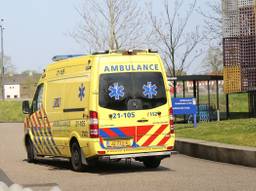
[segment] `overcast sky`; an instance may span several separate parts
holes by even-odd
[[[13,0],[0,0],[0,18],[5,19],[4,24],[5,28],[4,35],[4,40],[5,54],[11,57],[12,61],[18,72],[26,70],[34,70],[41,72],[51,60],[54,55],[63,54],[73,54],[84,53],[84,48],[69,36],[68,33],[74,30],[75,26],[79,24],[81,20],[75,8],[81,4],[81,0],[19,0],[21,1]],[[188,29],[198,25],[202,25],[202,17],[196,13],[193,16],[192,21]],[[198,0],[199,6],[204,9],[206,9],[205,2],[208,0]],[[191,70],[193,74],[197,71],[195,65]],[[155,3],[155,9],[159,9],[160,3]],[[191,2],[191,0],[185,0],[185,2]],[[168,0],[171,2],[175,0]],[[142,3],[144,0],[140,0]]]

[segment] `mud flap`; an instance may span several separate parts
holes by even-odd
[[[88,164],[83,151],[84,150],[80,149],[81,151],[81,156],[82,164],[88,166]]]

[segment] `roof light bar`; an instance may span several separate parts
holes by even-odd
[[[52,61],[57,62],[58,61],[67,59],[77,57],[84,56],[84,54],[76,54],[72,55],[57,55],[52,58]]]
[[[93,55],[103,54],[118,53],[125,54],[123,53],[131,54],[135,54],[141,52],[154,53],[158,53],[158,51],[154,51],[150,49],[130,49],[128,50],[108,50],[104,51],[94,52]]]

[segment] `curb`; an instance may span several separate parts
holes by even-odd
[[[175,150],[182,154],[194,157],[220,162],[233,164],[246,166],[251,167],[256,167],[256,148],[254,147],[249,147],[237,146],[219,143],[199,140],[190,139],[176,138],[175,145]]]

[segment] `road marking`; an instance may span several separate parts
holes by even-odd
[[[24,184],[21,186],[26,187],[30,187],[28,188],[37,187],[49,187],[60,186],[56,183],[47,183],[43,184]]]
[[[22,185],[24,188],[28,188],[39,187],[37,188],[41,187],[39,188],[45,187],[50,188],[56,186],[60,186],[56,183],[46,183],[42,184],[24,184]],[[15,183],[8,177],[4,171],[0,168],[0,181],[3,182],[9,187]]]
[[[13,183],[10,179],[0,167],[0,181],[1,181],[8,185],[9,186],[11,186]]]

